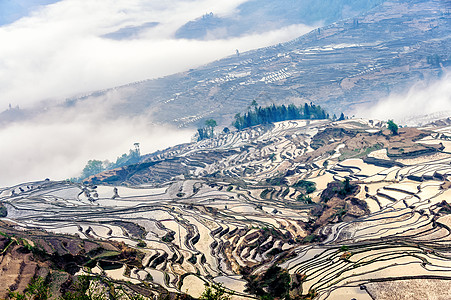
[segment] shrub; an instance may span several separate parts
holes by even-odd
[[[167,242],[167,243],[172,242],[175,238],[174,239],[175,232],[169,232],[167,233],[166,234],[166,235],[162,237],[162,241]]]
[[[231,295],[227,294],[225,288],[220,284],[212,284],[210,285],[206,284],[206,287],[199,299],[202,300],[231,300]]]
[[[263,299],[285,298],[289,297],[289,291],[291,280],[291,278],[287,270],[285,270],[273,264],[263,275],[259,276],[247,274],[243,274],[245,278],[248,282],[246,291],[250,292],[259,296]]]
[[[397,135],[398,133],[398,125],[394,123],[394,121],[392,120],[390,120],[387,122],[388,128],[392,133],[393,135]]]
[[[298,182],[293,185],[293,187],[300,188],[304,189],[305,190],[307,194],[314,193],[312,192],[316,191],[316,185],[314,182],[303,180],[299,180]]]
[[[344,252],[349,250],[349,247],[345,245],[343,245],[339,248],[341,249],[339,250]]]
[[[264,189],[260,194],[260,198],[264,199],[271,191],[272,193],[272,189],[268,188]]]
[[[12,299],[23,300],[29,299],[38,300],[44,300],[48,299],[52,296],[50,290],[48,283],[41,277],[36,277],[38,278],[33,278],[27,287],[24,293],[22,294],[18,292],[9,292],[8,296]]]
[[[309,204],[313,203],[313,202],[310,196],[308,196],[304,194],[301,194],[297,196],[297,200],[303,202],[307,204]]]

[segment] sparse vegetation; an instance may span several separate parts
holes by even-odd
[[[1,202],[0,204],[0,217],[6,217],[7,215],[7,209]]]
[[[302,240],[307,243],[311,243],[316,241],[318,240],[318,236],[314,234],[311,234],[307,236]]]
[[[433,54],[435,55],[428,55],[426,58],[427,63],[433,66],[434,67],[440,67],[440,64],[442,61],[441,57],[437,54]]]
[[[175,232],[171,232],[173,231],[167,233],[162,237],[162,241],[166,242],[167,243],[171,242],[175,239],[174,235],[175,237]]]
[[[94,278],[88,276],[82,275],[83,276],[78,276],[74,278],[74,281],[70,289],[63,294],[61,298],[61,300],[99,300],[100,296],[97,296],[93,295],[92,290],[89,290],[90,280]]]
[[[52,295],[50,291],[49,282],[44,279],[45,278],[39,277],[34,277],[31,281],[23,293],[15,292],[9,292],[9,296],[11,299],[24,300],[45,300],[49,299]]]
[[[269,194],[274,190],[271,188],[265,188],[260,194],[260,198],[265,199],[267,198],[268,194]]]
[[[220,284],[206,284],[205,290],[202,294],[199,299],[202,300],[229,300],[231,299],[231,295],[227,293],[224,287]]]
[[[313,203],[311,197],[306,195],[302,193],[301,194],[297,196],[297,200],[302,202],[306,204],[310,204]]]
[[[137,243],[137,247],[143,248],[146,247],[147,244],[143,241],[141,240]]]
[[[397,135],[398,133],[398,126],[393,120],[389,120],[387,123],[389,131],[390,130],[392,134],[393,135]]]
[[[316,184],[313,182],[304,180],[300,180],[291,187],[298,188],[299,188],[303,190],[308,194],[310,194],[316,191]]]
[[[282,193],[281,196],[282,198],[287,196],[289,194],[290,190],[290,188],[286,188]]]
[[[283,250],[279,248],[274,248],[270,250],[267,254],[269,256],[274,256],[279,254],[283,252]]]
[[[217,125],[217,123],[216,121],[212,119],[209,119],[205,121],[205,126],[201,128],[198,128],[197,133],[197,140],[200,141],[205,139],[212,138],[214,135],[214,129]]]
[[[266,179],[266,184],[268,184],[274,186],[281,186],[289,184],[285,176],[278,174],[280,175],[270,178]]]
[[[188,260],[192,265],[193,263],[193,265],[197,263],[197,257],[194,255],[192,255]]]
[[[247,274],[243,274],[243,276],[247,281],[247,291],[258,296],[262,299],[288,299],[291,280],[290,276],[287,270],[285,270],[275,265],[270,266],[264,274],[260,276]]]
[[[349,247],[345,245],[343,245],[340,247],[340,251],[344,252],[349,250]]]

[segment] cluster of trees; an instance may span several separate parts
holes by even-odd
[[[338,194],[344,197],[345,197],[352,194],[356,186],[355,185],[351,185],[350,181],[348,177],[346,177],[344,181],[342,183],[341,187],[338,191]]]
[[[205,121],[205,126],[197,129],[197,141],[200,141],[204,139],[212,138],[214,135],[214,127],[218,126],[217,125],[217,123],[215,120],[211,119]]]
[[[333,181],[327,184],[327,188],[321,193],[321,201],[325,202],[326,203],[331,199],[336,196],[343,199],[350,195],[351,195],[357,192],[358,186],[355,184],[351,183],[349,178],[347,177],[342,181]]]
[[[239,113],[235,115],[235,121],[231,124],[238,130],[257,125],[268,124],[275,122],[290,120],[309,119],[328,119],[329,115],[321,106],[310,103],[311,104],[306,103],[300,106],[296,106],[293,104],[276,106],[275,104],[267,107],[258,106],[257,102],[253,99],[248,111],[242,115]],[[207,119],[203,127],[198,128],[194,138],[198,141],[215,137],[214,136],[214,129],[217,125],[216,121],[212,119]],[[344,120],[347,119],[342,112],[338,119],[334,113],[332,120]],[[223,132],[226,133],[230,132],[229,128],[225,127]]]
[[[305,103],[305,105],[297,107],[293,103],[287,106],[283,105],[280,106],[272,105],[268,107],[262,107],[257,104],[255,100],[250,104],[253,108],[243,115],[239,114],[235,115],[235,120],[233,124],[238,130],[257,125],[289,120],[308,119],[326,119],[330,116],[318,105]]]
[[[107,170],[110,170],[139,162],[141,156],[139,148],[139,143],[135,143],[135,149],[130,149],[128,154],[125,153],[118,157],[117,157],[115,162],[111,162],[107,160],[102,161],[93,159],[88,161],[86,165],[83,169],[81,176],[78,178],[73,178],[72,181],[79,181],[91,176]]]
[[[298,182],[293,185],[293,187],[298,188],[304,189],[307,194],[310,194],[316,191],[316,183],[314,182],[303,180],[299,180]]]

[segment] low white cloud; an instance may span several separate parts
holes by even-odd
[[[434,120],[447,117],[451,114],[451,73],[447,73],[439,80],[430,82],[422,81],[417,83],[404,94],[392,94],[388,97],[379,101],[375,105],[357,107],[354,113],[356,116],[382,120],[392,119],[402,125],[416,126],[425,124]]]
[[[7,108],[8,104],[24,106],[43,99],[58,99],[80,93],[112,87],[146,79],[159,77],[186,70],[235,53],[235,48],[244,51],[289,40],[305,33],[314,28],[297,25],[265,33],[224,40],[205,41],[189,40],[177,40],[173,37],[176,30],[185,23],[211,11],[219,15],[233,14],[237,6],[247,0],[171,0],[167,1],[119,0],[90,1],[80,0],[64,0],[44,7],[31,15],[7,26],[0,27],[0,39],[2,43],[0,50],[0,110]],[[125,27],[139,26],[150,22],[159,22],[156,26],[144,29],[131,39],[123,40],[114,40],[101,37]]]
[[[75,0],[64,0],[42,7],[28,16],[8,25],[0,27],[0,111],[7,109],[9,105],[24,107],[31,106],[43,100],[49,100],[49,107],[67,97],[147,79],[160,77],[189,69],[234,54],[236,48],[241,52],[282,42],[295,38],[313,29],[307,26],[295,25],[263,33],[228,39],[205,41],[175,39],[174,34],[180,26],[209,12],[222,16],[233,15],[237,7],[248,0],[170,0],[160,1],[138,0],[107,0],[97,1]],[[93,101],[88,100],[69,109],[55,108],[31,120],[10,124],[0,128],[1,151],[0,162],[0,186],[44,178],[61,179],[77,176],[88,159],[112,160],[132,147],[134,142],[140,142],[142,153],[147,153],[189,140],[193,132],[152,124],[149,116],[110,118],[108,112],[112,104],[122,100],[120,95],[110,93],[104,98]],[[104,36],[124,28],[138,28],[144,24],[157,24],[154,26],[145,26],[127,39],[114,40]]]
[[[109,117],[111,105],[121,101],[121,95],[116,92],[111,92],[93,101],[80,102],[68,109],[56,108],[30,121],[12,124],[5,128],[0,128],[0,140],[2,141],[0,161],[1,170],[0,175],[0,186],[6,186],[28,181],[40,180],[47,178],[54,180],[62,180],[80,175],[82,169],[88,160],[93,159],[115,161],[116,157],[129,151],[135,142],[140,142],[141,153],[148,153],[180,143],[189,142],[194,133],[192,130],[178,129],[174,127],[157,125],[150,122],[146,116],[130,118],[126,117],[115,119]]]

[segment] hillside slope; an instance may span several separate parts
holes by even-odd
[[[451,2],[439,0],[403,0],[381,4],[363,15],[340,21],[316,30],[289,42],[232,56],[189,71],[153,80],[148,80],[93,93],[82,97],[67,99],[62,106],[71,107],[75,102],[92,101],[103,101],[105,95],[111,93],[122,100],[111,108],[111,118],[122,116],[149,115],[153,122],[170,123],[181,127],[201,125],[206,118],[215,118],[220,125],[230,126],[235,114],[246,110],[254,99],[262,106],[270,104],[315,102],[333,114],[351,112],[358,104],[370,104],[393,93],[405,91],[419,81],[431,82],[440,78],[450,64],[451,34]],[[36,109],[7,110],[0,114],[0,124],[22,119],[31,118],[40,112]],[[48,108],[46,104],[41,108],[45,112]]]
[[[324,107],[331,113],[350,112],[357,104],[374,102],[390,93],[403,91],[420,80],[430,81],[439,78],[450,62],[451,2],[438,0],[406,0],[386,3],[361,16],[341,21],[317,30],[290,42],[229,57],[190,71],[159,79],[141,82],[114,89],[121,92],[126,101],[117,107],[117,113],[140,114],[144,111],[152,112],[156,121],[174,123],[180,126],[196,125],[202,123],[202,119],[211,117],[228,126],[236,113],[244,111],[254,99],[261,105],[286,102],[302,103],[311,101]],[[100,95],[109,91],[103,91],[92,95]]]
[[[396,293],[395,299],[420,299],[443,296],[444,288],[451,283],[450,223],[451,131],[449,125],[438,124],[423,128],[403,128],[394,136],[380,123],[356,119],[338,122],[318,121],[287,121],[222,135],[213,139],[178,146],[144,157],[142,163],[96,175],[81,183],[43,181],[26,183],[0,189],[3,218],[0,224],[3,273],[9,276],[0,293],[9,286],[21,292],[34,274],[44,271],[55,292],[65,293],[79,274],[89,276],[88,281],[108,286],[111,290],[99,289],[110,299],[114,299],[112,291],[125,288],[131,300],[135,293],[147,296],[177,298],[182,292],[198,298],[205,288],[204,283],[222,283],[228,292],[247,299],[267,295],[282,300],[287,294],[302,299],[387,299],[387,294]],[[24,269],[21,275],[12,275],[22,264]],[[65,278],[66,284],[53,278],[59,274]]]

